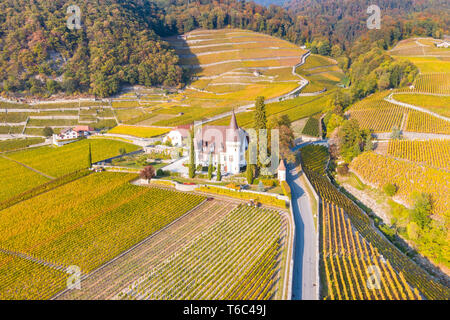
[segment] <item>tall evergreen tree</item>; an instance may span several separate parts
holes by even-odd
[[[91,168],[92,166],[92,156],[91,149],[91,145],[89,142],[88,151],[88,167]]]
[[[267,129],[267,120],[266,111],[265,100],[263,96],[259,96],[256,98],[255,109],[255,128],[258,132],[259,129]]]
[[[267,129],[267,118],[266,111],[265,100],[263,96],[259,96],[256,98],[255,107],[255,116],[254,120],[256,133],[258,135],[257,150],[257,154],[260,154],[260,144],[261,146],[260,135],[259,130],[263,129]],[[255,168],[257,173],[258,173],[262,166],[259,155],[258,157],[257,164]]]
[[[217,170],[217,175],[216,173],[217,177],[217,181],[221,181],[222,176],[221,175],[221,170],[220,155],[218,159]]]
[[[189,158],[190,156],[189,169],[189,178],[194,178],[195,176],[195,159],[194,140],[194,133],[195,132],[191,131],[190,136],[190,151]]]
[[[208,179],[211,180],[212,180],[213,170],[214,169],[213,166],[213,160],[212,153],[210,153],[209,163],[208,170]]]

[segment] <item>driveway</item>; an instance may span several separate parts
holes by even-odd
[[[183,175],[188,175],[188,167],[184,167],[183,164],[185,162],[188,160],[188,157],[184,157],[162,168],[162,170],[166,171],[177,172]]]

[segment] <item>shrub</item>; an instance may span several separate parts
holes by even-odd
[[[338,174],[344,176],[348,175],[349,171],[349,169],[347,164],[343,164],[343,165],[337,167],[337,169],[336,169]]]
[[[426,227],[430,223],[431,219],[430,216],[432,208],[431,195],[424,193],[420,193],[414,192],[412,196],[413,204],[414,202],[414,207],[412,211],[412,220],[418,225],[422,228]]]
[[[390,184],[386,184],[383,188],[384,192],[389,196],[391,196],[391,197],[395,195],[397,191],[397,186],[394,184],[388,183]]]
[[[261,179],[261,183],[262,182],[264,186],[269,187],[276,187],[278,185],[278,181],[274,179]]]
[[[43,129],[43,133],[45,137],[51,137],[54,133],[53,129],[50,127],[46,127]]]
[[[282,181],[281,184],[282,189],[284,194],[285,194],[290,200],[292,196],[291,193],[291,189],[289,185],[286,181]]]

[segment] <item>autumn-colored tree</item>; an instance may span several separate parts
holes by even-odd
[[[154,176],[155,178],[156,174],[155,170],[153,166],[150,165],[145,167],[140,171],[140,178],[148,180],[151,180]]]

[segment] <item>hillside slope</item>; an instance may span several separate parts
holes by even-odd
[[[85,1],[78,3],[81,10],[81,30],[70,30],[67,26],[67,21],[70,16],[67,12],[69,3],[61,0],[34,0],[0,1],[0,86],[0,90],[7,92],[22,92],[37,95],[46,95],[61,91],[70,94],[76,92],[88,92],[103,97],[117,92],[123,83],[150,85],[178,85],[181,80],[181,69],[177,66],[178,58],[154,32],[160,27],[160,12],[150,1],[144,0],[139,2],[126,0],[96,1]]]

